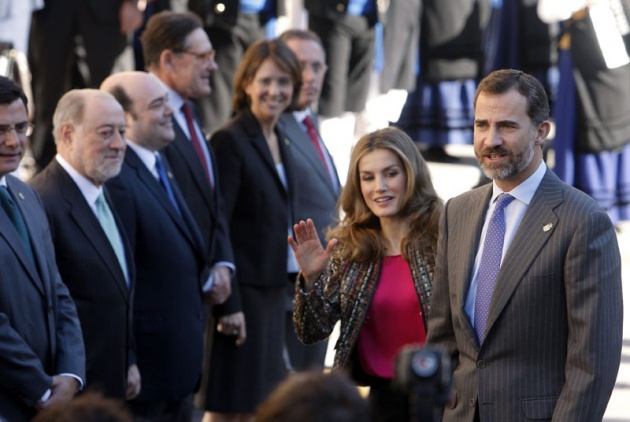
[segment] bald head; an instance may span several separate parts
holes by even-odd
[[[172,124],[172,117],[173,111],[168,104],[168,92],[166,86],[154,76],[145,72],[132,71],[113,74],[102,83],[101,89],[113,95],[121,105],[125,113],[125,118],[127,125],[127,139],[137,144],[152,151],[156,151],[168,145],[175,137]]]
[[[81,89],[68,91],[59,101],[53,116],[53,133],[58,153],[77,171],[97,186],[119,173],[122,163],[126,146],[125,132],[126,126],[122,108],[112,95],[95,89]]]

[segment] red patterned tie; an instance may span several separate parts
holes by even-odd
[[[303,121],[306,126],[308,135],[312,143],[324,165],[327,171],[329,171],[327,162],[323,151],[321,147],[318,134],[316,129],[310,116],[307,115]]]
[[[214,188],[210,174],[209,166],[207,160],[205,153],[195,127],[194,122],[193,114],[191,108],[187,102],[185,102],[181,108],[185,116],[188,129],[190,134],[191,140],[192,145],[201,161],[204,170],[212,188]]]

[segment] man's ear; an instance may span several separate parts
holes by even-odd
[[[72,143],[72,137],[75,136],[76,129],[73,123],[69,122],[66,122],[61,125],[59,132],[60,136],[59,142],[66,146],[66,147],[70,147]]]
[[[174,71],[174,64],[175,54],[172,50],[168,49],[161,51],[159,58],[159,64],[160,68],[165,69],[169,71]]]
[[[545,120],[537,126],[536,131],[536,137],[534,143],[536,145],[543,146],[551,130],[551,123],[549,120]]]

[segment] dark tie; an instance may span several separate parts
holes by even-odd
[[[158,175],[160,183],[165,190],[169,199],[175,208],[180,217],[182,214],[174,194],[169,178],[165,172],[161,157],[156,153],[156,161],[155,165]]]
[[[308,114],[303,121],[305,125],[307,130],[307,134],[325,167],[328,173],[329,170],[327,162],[323,151],[321,147],[318,133],[311,118]]]
[[[35,262],[32,248],[27,228],[23,217],[17,205],[12,198],[6,187],[0,185],[0,203],[6,214],[11,221],[21,239],[24,246],[32,261]]]
[[[200,140],[197,133],[194,123],[194,119],[192,111],[190,105],[186,101],[181,108],[185,116],[188,129],[190,134],[191,140],[192,145],[198,156],[201,161],[203,167],[209,182],[212,188],[214,189],[213,181],[210,172],[210,167],[204,150]]]
[[[105,198],[102,191],[96,199],[97,218],[103,229],[115,253],[127,283],[129,283],[127,265],[123,246],[115,219]]]
[[[485,240],[478,272],[476,297],[475,300],[475,330],[480,344],[482,343],[487,324],[488,314],[497,276],[500,269],[505,233],[505,225],[504,208],[516,198],[505,193],[498,196],[495,208],[488,224]]]

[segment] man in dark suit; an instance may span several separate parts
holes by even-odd
[[[111,73],[116,58],[124,49],[127,43],[126,33],[134,30],[142,24],[142,14],[138,9],[137,0],[44,0],[44,8],[33,13],[29,49],[29,62],[33,77],[33,95],[36,106],[34,119],[37,123],[31,142],[31,149],[38,172],[42,170],[55,155],[55,148],[52,135],[52,117],[56,106],[63,93],[72,88],[90,87],[95,88]],[[77,63],[79,58],[85,61],[81,67]]]
[[[542,162],[542,147],[550,129],[548,100],[543,87],[536,79],[520,71],[501,70],[492,73],[479,84],[475,99],[474,150],[481,167],[493,183],[463,194],[449,201],[442,215],[427,341],[427,345],[442,347],[454,357],[454,397],[444,410],[444,421],[524,421],[535,420],[600,421],[603,416],[619,369],[622,335],[622,302],[620,256],[614,228],[606,213],[592,198],[560,181]]]
[[[327,67],[323,47],[319,38],[314,32],[294,29],[283,32],[280,37],[296,55],[302,67],[302,84],[296,111],[284,113],[279,120],[278,126],[292,142],[292,163],[297,188],[292,199],[296,221],[312,219],[320,230],[320,239],[324,242],[326,229],[337,222],[338,213],[336,207],[340,186],[334,162],[317,129],[317,118],[312,108],[318,101]],[[298,340],[293,327],[292,316],[295,277],[291,274],[287,289],[287,318],[285,339],[289,358],[290,369],[303,370],[313,367],[323,367],[327,342],[323,342],[313,345],[306,345]]]
[[[149,21],[142,38],[145,61],[148,70],[166,85],[168,92],[168,102],[173,111],[174,141],[163,150],[187,204],[199,227],[206,246],[207,265],[212,269],[213,287],[210,293],[211,302],[217,304],[224,303],[231,291],[231,276],[235,269],[229,236],[227,220],[220,205],[220,193],[214,155],[206,140],[190,100],[210,94],[212,90],[208,78],[217,70],[213,46],[203,29],[200,19],[192,13],[177,13],[166,11],[154,15]]]
[[[27,115],[27,101],[23,91],[12,81],[0,76],[0,216],[0,418],[13,422],[27,421],[35,415],[37,409],[57,403],[69,401],[82,385],[85,378],[85,355],[82,336],[75,306],[59,275],[45,212],[35,191],[9,173],[16,170],[23,155],[30,127]]]
[[[120,172],[126,146],[124,134],[126,125],[122,107],[110,94],[95,89],[71,90],[61,98],[53,118],[55,141],[58,153],[54,160],[30,182],[42,199],[48,218],[60,273],[76,304],[85,342],[87,362],[87,388],[100,390],[107,396],[123,399],[131,399],[138,395],[140,388],[140,378],[137,366],[131,359],[131,297],[133,274],[133,259],[120,222],[111,211],[111,201],[107,201],[107,191],[103,187],[104,182]]]
[[[113,94],[124,108],[127,127],[127,149],[120,175],[106,182],[114,205],[123,223],[134,255],[136,270],[136,281],[134,297],[134,336],[138,366],[142,376],[142,389],[139,396],[129,404],[136,416],[153,421],[189,421],[192,415],[192,394],[199,381],[202,363],[205,314],[202,289],[207,291],[211,282],[205,260],[205,245],[194,220],[173,176],[169,164],[158,151],[173,141],[172,110],[168,104],[166,87],[155,77],[144,72],[123,72],[114,74],[105,80],[101,88]]]

